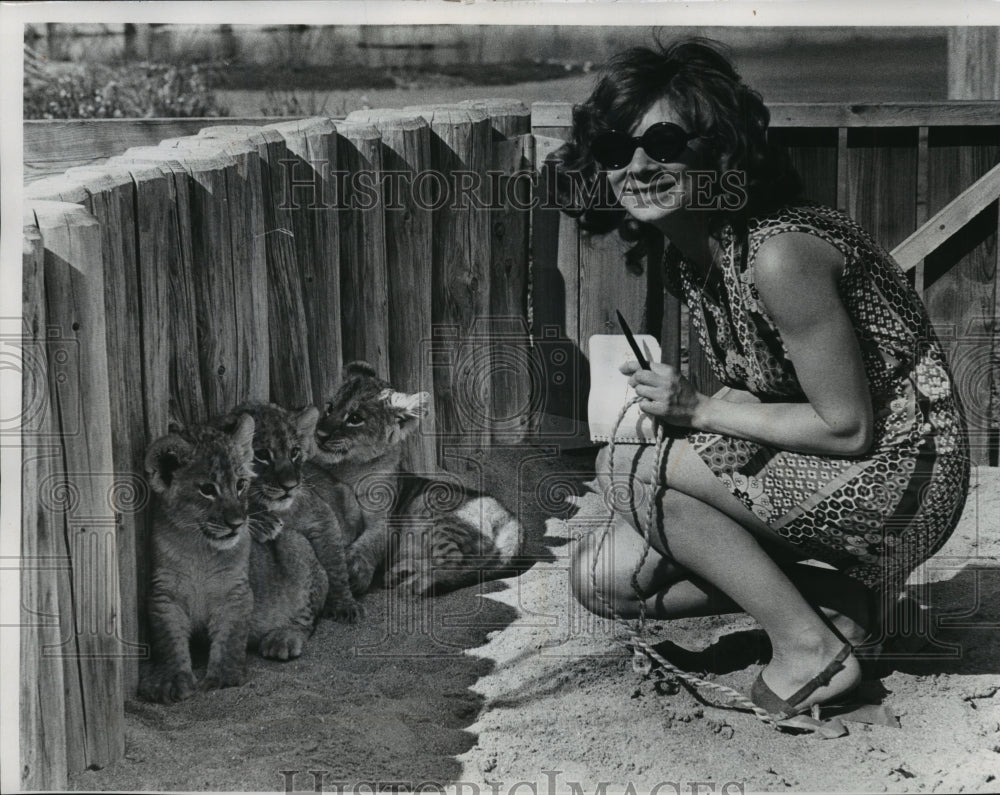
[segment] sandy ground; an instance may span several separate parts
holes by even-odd
[[[929,647],[911,658],[892,660],[886,676],[865,686],[900,716],[901,729],[849,723],[850,736],[831,740],[777,733],[748,714],[699,704],[688,692],[666,693],[632,670],[630,656],[616,643],[613,623],[587,615],[570,597],[567,568],[573,539],[598,527],[599,520],[570,508],[564,497],[583,493],[590,463],[587,454],[558,455],[555,448],[517,448],[470,460],[467,479],[518,505],[530,537],[521,574],[417,603],[378,589],[366,596],[368,619],[356,628],[323,621],[301,659],[285,664],[252,659],[249,680],[242,688],[206,693],[174,706],[126,703],[126,760],[73,778],[72,788],[91,790],[317,790],[373,793],[405,786],[434,792],[437,784],[457,786],[460,793],[586,792],[653,789],[665,781],[659,792],[713,791],[992,792],[1000,787],[1000,544],[1000,470],[976,470],[962,525],[941,553],[912,582],[925,582],[924,596],[940,613]],[[745,615],[647,625],[649,639],[669,639],[695,652],[685,664],[745,693],[757,671],[760,633]]]

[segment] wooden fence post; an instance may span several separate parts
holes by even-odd
[[[188,173],[167,151],[152,147],[132,149],[110,161],[108,165],[120,165],[132,174],[136,191],[136,236],[140,286],[143,374],[144,378],[147,442],[166,433],[170,422],[188,425],[204,421],[208,412],[205,389],[201,381],[198,351],[199,344],[195,270],[191,236],[191,201]]]
[[[39,201],[31,204],[44,245],[48,376],[48,391],[53,409],[53,430],[58,436],[63,454],[55,460],[47,481],[38,484],[37,505],[63,538],[73,577],[61,579],[59,615],[68,621],[57,649],[42,649],[62,657],[66,716],[67,768],[71,773],[90,767],[102,767],[124,756],[122,656],[118,616],[120,612],[116,555],[116,524],[112,508],[114,494],[111,428],[100,229],[95,219],[79,205]]]
[[[539,369],[543,393],[538,400],[538,415],[532,419],[533,431],[542,439],[568,444],[581,441],[587,429],[583,426],[589,385],[589,373],[579,337],[580,279],[580,249],[577,223],[559,210],[555,197],[555,174],[551,158],[569,134],[561,105],[557,106],[558,115],[550,113],[550,103],[533,103],[532,108],[532,132],[534,136],[538,202],[532,213],[532,330],[535,356]]]
[[[340,206],[341,310],[344,360],[366,360],[382,376],[389,376],[389,331],[384,199],[380,177],[383,170],[380,133],[373,125],[345,122],[337,126],[338,138],[337,162],[340,171],[345,175],[339,195]]]
[[[290,159],[280,169],[284,184],[281,200],[290,205],[307,339],[307,347],[312,383],[310,403],[321,405],[330,397],[339,383],[343,362],[343,347],[341,319],[339,215],[336,204],[337,188],[334,173],[338,169],[336,127],[329,119],[314,118],[269,125],[284,138]]]
[[[491,131],[487,115],[482,110],[451,107],[416,107],[403,109],[424,116],[431,128],[431,173],[436,175],[433,220],[433,288],[432,321],[435,393],[439,434],[444,442],[479,447],[489,446],[494,422],[492,394],[492,357],[489,343],[490,267],[489,201],[483,179],[489,163]]]
[[[39,484],[50,482],[59,453],[58,440],[53,437],[51,410],[47,382],[48,363],[46,349],[47,324],[45,308],[44,249],[33,211],[25,215],[22,264],[23,324],[22,363],[22,398],[21,573],[20,698],[20,769],[21,787],[33,790],[64,790],[67,784],[66,718],[62,659],[52,654],[61,640],[60,605],[70,601],[65,593],[60,598],[60,581],[69,584],[65,572],[70,562],[53,518],[39,508]]]
[[[244,139],[256,147],[260,161],[260,176],[263,211],[261,235],[265,243],[266,278],[260,280],[260,286],[266,286],[268,370],[270,400],[284,406],[299,406],[313,402],[313,380],[308,349],[308,333],[300,269],[294,237],[295,226],[291,207],[282,201],[286,187],[285,165],[294,159],[281,133],[273,129],[243,126],[239,127],[215,127],[202,130],[199,135],[232,145]]]
[[[528,434],[533,401],[528,319],[530,226],[534,153],[534,140],[531,134],[530,109],[520,101],[508,99],[482,99],[459,103],[460,107],[478,108],[488,114],[493,137],[489,167],[491,277],[490,292],[490,307],[493,368],[493,437],[495,441],[519,442]]]
[[[955,100],[980,99],[1000,99],[1000,27],[956,27],[948,29],[948,98]]]
[[[387,180],[385,195],[385,222],[387,277],[389,315],[392,319],[388,330],[389,340],[390,382],[399,390],[409,392],[425,391],[434,394],[433,379],[425,364],[432,331],[432,218],[430,208],[418,201],[413,189],[421,174],[430,169],[430,130],[424,118],[404,111],[377,110],[352,112],[346,121],[374,124],[382,138],[382,167]],[[420,432],[408,441],[404,462],[412,471],[432,473],[437,467],[435,414],[431,413],[421,421]]]

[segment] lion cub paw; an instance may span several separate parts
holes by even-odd
[[[153,673],[140,685],[139,693],[142,698],[149,701],[167,704],[185,700],[194,694],[197,690],[197,683],[193,674],[190,670],[184,671],[169,671],[161,670]]]
[[[350,589],[356,595],[366,593],[370,588],[375,572],[376,566],[363,555],[348,549],[346,556],[346,565]]]
[[[288,629],[278,629],[268,633],[260,640],[260,653],[263,658],[285,661],[297,658],[302,654],[304,643],[304,637],[302,632]]]
[[[342,599],[340,600],[328,600],[324,613],[339,623],[355,624],[365,617],[365,610],[362,604],[352,599]]]
[[[205,690],[220,689],[242,686],[246,678],[246,673],[244,669],[240,668],[235,668],[218,671],[209,671],[201,681],[201,689]]]

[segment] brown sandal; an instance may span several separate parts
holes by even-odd
[[[764,681],[761,672],[755,681],[751,691],[750,698],[753,703],[765,710],[778,720],[783,720],[804,713],[819,705],[800,706],[803,701],[819,688],[828,685],[834,676],[845,668],[844,661],[852,654],[852,646],[846,642],[833,660],[819,673],[786,700],[778,696]],[[837,694],[843,696],[847,693]]]

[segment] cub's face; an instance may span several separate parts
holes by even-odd
[[[275,513],[282,513],[291,508],[302,487],[302,469],[319,414],[318,409],[311,407],[293,413],[272,404],[253,404],[236,409],[235,416],[253,416],[255,427],[253,446],[253,469],[256,476],[251,488],[256,501]]]
[[[251,464],[254,424],[252,418],[244,417],[229,433],[209,426],[195,426],[185,430],[174,431],[153,443],[147,452],[146,467],[152,488],[161,497],[163,509],[170,519],[168,525],[178,532],[186,534],[201,534],[215,549],[230,549],[248,535],[247,510],[250,484],[253,477]]]
[[[406,438],[416,429],[420,418],[427,414],[430,397],[428,393],[407,394],[393,390],[386,382],[378,378],[370,366],[362,362],[355,362],[346,366],[342,383],[334,395],[327,403],[316,425],[312,455],[317,462],[329,465],[344,463],[366,463],[398,449]]]

